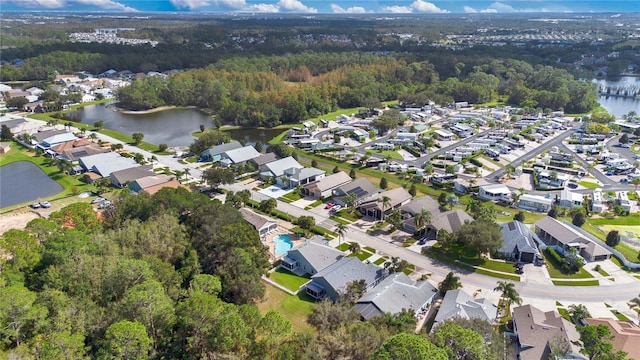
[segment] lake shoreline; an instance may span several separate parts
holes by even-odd
[[[116,111],[124,114],[133,115],[137,115],[150,114],[159,112],[167,110],[179,108],[176,106],[162,106],[146,110],[135,111],[133,110],[128,110],[115,106],[111,107],[114,111]]]

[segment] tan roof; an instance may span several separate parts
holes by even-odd
[[[612,254],[608,250],[591,240],[586,235],[581,233],[570,226],[559,221],[549,216],[548,216],[535,223],[536,230],[541,229],[563,244],[578,243],[580,248],[586,250],[584,251],[594,257],[596,256]]]
[[[580,337],[574,325],[562,317],[555,311],[544,312],[530,305],[526,305],[513,308],[513,319],[517,334],[520,346],[519,359],[524,360],[538,360],[547,359],[549,354],[549,342],[556,337],[560,337],[567,341],[571,344],[571,350],[574,356],[582,356],[577,358],[587,359],[579,353],[580,348],[572,342],[578,342]]]
[[[89,145],[71,148],[66,149],[58,153],[62,156],[72,161],[76,161],[81,158],[87,156],[93,155],[101,153],[105,153],[110,151],[109,149],[103,148],[96,144],[89,144]]]
[[[342,185],[346,184],[352,181],[351,177],[343,171],[333,174],[327,176],[321,179],[303,186],[308,189],[316,189],[322,192],[323,191],[330,190]]]
[[[403,188],[399,187],[394,189],[388,190],[379,194],[376,200],[362,205],[363,207],[368,208],[377,208],[381,210],[383,205],[379,200],[384,198],[386,195],[390,200],[389,205],[385,206],[385,210],[396,207],[406,201],[410,200],[412,196]]]
[[[170,181],[175,178],[164,174],[158,174],[156,175],[152,175],[139,178],[135,180],[138,185],[144,190],[150,187],[165,183]],[[145,169],[143,170],[149,171],[149,169]]]
[[[263,228],[266,224],[273,223],[278,223],[274,220],[265,216],[260,215],[248,209],[244,208],[240,208],[239,210],[244,219],[252,225],[258,231]]]
[[[79,139],[67,142],[57,145],[52,148],[56,153],[61,154],[64,150],[78,147],[85,146],[93,144],[91,141],[84,139]]]
[[[603,325],[608,326],[614,338],[612,342],[615,349],[623,351],[627,353],[627,358],[632,359],[640,359],[640,327],[629,321],[618,321],[608,318],[591,318],[586,320],[589,325]]]
[[[161,189],[166,187],[175,188],[183,187],[183,185],[178,181],[174,179],[172,179],[172,180],[145,188],[143,191],[151,195],[155,194],[157,192]]]

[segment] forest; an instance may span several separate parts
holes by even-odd
[[[1,259],[0,295],[0,357],[32,359],[333,359],[344,357],[355,359],[394,359],[403,354],[423,354],[418,358],[445,359],[455,358],[457,352],[474,354],[474,360],[503,358],[504,349],[501,336],[486,322],[460,319],[439,326],[432,337],[414,334],[415,320],[413,311],[404,311],[396,316],[386,315],[364,323],[351,308],[361,292],[356,284],[350,285],[338,303],[318,302],[308,320],[314,331],[298,332],[287,319],[274,310],[261,314],[255,304],[263,298],[265,289],[261,279],[268,266],[267,254],[255,230],[243,220],[234,206],[210,200],[206,195],[179,189],[164,189],[153,195],[123,195],[115,201],[115,206],[98,215],[88,203],[71,204],[52,214],[49,219],[33,219],[24,230],[9,230],[0,237],[0,246],[10,255]]]
[[[342,108],[378,106],[381,101],[398,100],[402,103],[420,106],[433,101],[439,104],[448,104],[457,101],[466,101],[473,104],[492,102],[505,97],[508,104],[535,109],[552,110],[563,110],[569,113],[587,112],[596,105],[597,94],[592,84],[574,79],[567,71],[543,65],[533,66],[520,60],[474,59],[470,58],[450,64],[458,75],[442,79],[438,67],[427,61],[408,62],[391,56],[363,55],[356,53],[331,54],[327,53],[314,54],[305,53],[286,57],[276,56],[222,60],[204,69],[190,70],[171,75],[166,81],[154,76],[132,82],[131,86],[123,88],[118,92],[119,107],[131,110],[143,110],[165,105],[201,107],[214,112],[222,123],[251,127],[261,126],[268,127],[297,122]]]

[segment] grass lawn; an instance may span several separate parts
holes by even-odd
[[[283,200],[290,203],[291,202],[301,199],[302,199],[302,195],[297,191],[292,191],[282,196],[281,200]]]
[[[570,315],[567,309],[558,307],[557,309],[559,314],[564,318],[569,321],[572,322],[571,316]]]
[[[348,251],[349,249],[350,244],[348,243],[343,243],[335,247],[337,249],[344,252],[344,251]]]
[[[623,321],[632,321],[628,317],[616,310],[611,310],[611,312],[615,315],[618,320]]]
[[[365,246],[363,249],[374,254],[376,253],[376,249],[373,249],[375,248]]]
[[[596,280],[574,281],[559,280],[552,280],[552,283],[556,286],[598,286],[600,281]]]
[[[544,252],[542,252],[543,257],[546,264],[549,274],[552,279],[581,279],[594,278],[587,270],[582,267],[578,272],[572,274],[568,274],[563,271],[558,264]]]
[[[454,243],[447,246],[446,248],[440,247],[436,244],[432,249],[451,259],[458,260],[467,264],[481,267],[492,270],[514,274],[516,270],[513,264],[489,259],[483,257],[479,258],[476,252],[458,243]]]
[[[292,323],[292,328],[299,332],[316,332],[307,322],[307,316],[312,313],[312,307],[316,302],[304,292],[296,296],[292,296],[270,285],[267,285],[263,301],[257,303],[257,307],[263,315],[272,309],[277,311]]]
[[[578,184],[588,189],[594,189],[602,187],[598,184],[594,182],[588,181],[583,180],[583,181],[578,182]]]
[[[342,225],[347,225],[351,223],[351,222],[340,217],[333,215],[331,215],[330,218],[332,220],[339,223],[344,224]]]
[[[346,210],[345,209],[341,209],[341,210],[335,213],[335,215],[353,222],[359,220],[362,216],[361,212],[355,211],[354,211],[350,213]]]
[[[360,250],[361,251],[356,254],[352,253],[348,255],[348,257],[352,257],[355,256],[361,261],[363,261],[372,256],[373,254],[369,252]]]
[[[322,200],[318,200],[305,207],[305,210],[308,210],[314,208],[323,204],[323,202]]]
[[[45,165],[46,158],[43,156],[34,157],[34,153],[29,151],[17,143],[12,143],[11,150],[6,154],[0,154],[0,166],[6,165],[14,162],[23,161],[27,161],[36,165],[43,170],[45,174],[58,183],[64,188],[61,192],[46,198],[40,200],[51,200],[58,199],[87,191],[94,191],[94,186],[83,183],[79,179],[81,175],[67,175],[60,172],[58,168]],[[12,209],[30,204],[31,202],[22,204],[18,204],[1,209],[3,212]]]
[[[403,160],[403,158],[397,151],[389,150],[379,150],[374,152],[374,154],[380,155],[382,157],[386,159],[387,158],[401,160]]]
[[[379,265],[379,266],[381,265],[389,259],[386,257],[382,257],[380,258],[375,261],[374,262],[375,265]]]
[[[286,288],[292,291],[297,291],[304,284],[310,280],[309,278],[301,277],[294,274],[285,269],[279,268],[269,274],[269,278]]]

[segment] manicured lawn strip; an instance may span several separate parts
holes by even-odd
[[[290,290],[295,292],[304,284],[310,280],[309,278],[301,277],[294,274],[285,269],[278,268],[270,274],[268,277],[284,287]]]
[[[635,249],[626,244],[622,243],[620,243],[613,249],[615,249],[621,253],[628,261],[634,262],[638,262],[638,261],[637,257],[639,252]]]
[[[557,308],[558,312],[562,317],[571,322],[572,322],[571,316],[570,315],[567,309],[558,307],[560,308]]]
[[[376,249],[375,249],[371,247],[365,246],[363,249],[374,254],[376,253]]]
[[[632,321],[628,317],[616,310],[611,310],[611,312],[615,315],[618,320],[623,321]]]
[[[599,286],[599,281],[597,280],[574,281],[560,280],[552,280],[552,283],[556,286]]]
[[[378,150],[380,151],[375,151],[374,154],[378,155],[386,159],[387,158],[392,159],[403,160],[403,158],[397,151],[389,150]]]
[[[640,215],[634,215],[616,217],[614,218],[592,218],[587,221],[593,225],[640,225]]]
[[[344,252],[344,251],[348,251],[349,249],[350,244],[348,243],[343,243],[335,247],[337,249]]]
[[[282,198],[289,200],[288,202],[292,202],[297,200],[302,199],[302,197],[298,191],[292,191],[282,196]]]
[[[349,220],[353,222],[359,220],[362,216],[360,212],[355,211],[351,213],[350,214],[347,210],[341,209],[340,211],[336,212],[335,216],[336,215],[342,218]]]
[[[482,267],[491,270],[504,272],[514,274],[516,270],[513,264],[484,258],[478,258],[476,253],[463,245],[458,243],[453,243],[444,248],[440,247],[436,244],[432,249],[451,259],[455,259],[470,265]]]
[[[375,261],[374,262],[375,265],[381,265],[389,259],[386,257],[382,257],[380,258]]]
[[[363,261],[372,256],[373,254],[369,252],[365,251],[361,251],[356,254],[352,253],[347,257],[356,257],[361,261]]]
[[[496,206],[498,210],[499,214],[503,211],[511,212],[511,214],[506,216],[500,215],[497,217],[496,221],[500,223],[512,221],[515,214],[520,211],[523,211],[525,215],[525,218],[523,223],[528,224],[532,224],[538,221],[547,216],[547,213],[530,212],[523,210],[519,209],[515,210],[514,209],[506,210],[501,210]]]
[[[305,207],[305,210],[308,210],[314,208],[323,204],[323,202],[322,200],[318,200]]]
[[[594,189],[602,187],[598,184],[590,181],[579,181],[578,184],[588,189]]]
[[[605,271],[605,270],[600,267],[600,268],[597,269],[598,273],[601,275],[607,277],[611,275],[609,274]]]
[[[308,316],[312,313],[312,308],[315,303],[315,301],[303,291],[296,296],[292,296],[272,286],[267,284],[265,294],[263,301],[257,303],[257,307],[263,315],[272,309],[277,311],[292,323],[292,327],[297,332],[315,332],[314,328],[309,325],[306,320]]]
[[[344,225],[347,225],[351,223],[351,222],[342,218],[337,216],[331,215],[330,218],[331,220],[335,221]]]
[[[520,281],[520,277],[516,275],[512,275],[494,272],[481,268],[475,268],[473,271],[476,273],[502,279],[510,280],[518,282]]]
[[[409,275],[414,272],[412,271],[414,270],[407,268],[403,270],[403,273],[408,276]]]
[[[547,255],[546,253],[542,252],[543,257],[547,266],[547,269],[551,278],[554,279],[573,279],[594,278],[586,269],[582,268],[577,272],[573,274],[567,274],[562,271],[560,265],[555,262],[554,259]]]

